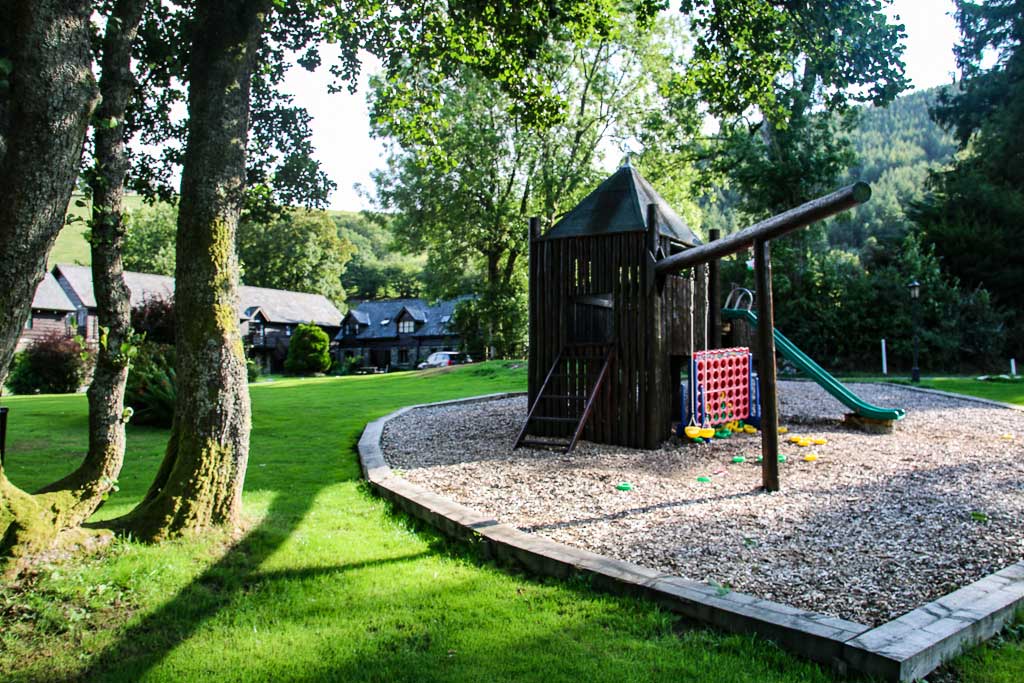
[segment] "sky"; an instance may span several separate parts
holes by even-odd
[[[313,118],[313,142],[323,169],[338,187],[331,197],[331,209],[356,211],[370,208],[373,185],[370,173],[384,165],[384,148],[380,141],[371,138],[366,97],[368,76],[377,68],[367,61],[356,94],[327,92],[331,77],[325,65],[313,73],[297,68],[290,70],[284,88],[295,96],[296,104],[306,107]],[[905,54],[906,72],[915,89],[924,89],[952,82],[956,64],[951,50],[959,37],[953,20],[953,0],[895,0],[886,12],[892,17],[898,17],[906,28]],[[326,53],[324,63],[330,63]]]

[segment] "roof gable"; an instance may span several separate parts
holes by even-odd
[[[649,182],[632,166],[624,165],[603,182],[543,235],[542,239],[554,239],[626,232],[638,232],[646,230],[646,211],[649,204],[656,204],[658,212],[658,228],[660,234],[686,246],[695,246],[701,243],[685,222],[657,192]]]
[[[413,334],[416,338],[451,335],[450,324],[454,311],[458,304],[473,297],[467,295],[437,302],[432,305],[422,299],[402,299],[365,301],[352,308],[346,316],[346,322],[353,319],[366,327],[354,335],[345,336],[343,330],[337,335],[336,339],[374,339],[393,338],[397,336],[397,320],[406,315],[421,324]]]
[[[31,308],[37,310],[70,311],[76,310],[76,306],[69,298],[52,273],[46,272],[43,279],[37,287],[32,301]]]

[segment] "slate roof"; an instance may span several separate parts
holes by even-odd
[[[555,239],[623,232],[645,231],[646,227],[646,213],[648,204],[655,203],[658,208],[660,234],[691,248],[702,243],[684,221],[657,192],[649,182],[632,166],[623,165],[571,210],[541,238],[546,239]]]
[[[47,272],[37,288],[32,301],[31,308],[37,310],[68,311],[75,311],[76,307],[66,294],[52,273]]]
[[[239,289],[239,319],[248,319],[258,311],[271,323],[299,323],[312,322],[318,325],[335,327],[341,324],[342,315],[330,300],[321,295],[241,285]],[[131,307],[141,305],[146,299],[156,297],[165,298],[172,297],[174,292],[174,279],[168,276],[124,271],[125,281],[131,292]],[[54,268],[54,274],[63,275],[85,307],[96,308],[96,303],[92,285],[91,268],[83,266],[60,264]]]
[[[410,335],[417,338],[432,337],[439,337],[453,334],[450,328],[450,321],[458,304],[473,297],[468,295],[451,299],[438,301],[432,306],[422,299],[394,299],[363,302],[352,308],[346,316],[356,320],[361,325],[358,335],[345,337],[343,330],[334,338],[339,341],[397,338],[397,319],[404,310],[408,311],[413,319],[423,323]],[[421,321],[416,315],[422,316]]]

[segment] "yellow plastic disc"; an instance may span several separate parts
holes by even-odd
[[[687,426],[684,430],[685,435],[689,438],[693,439],[698,437],[701,435],[701,431],[700,427],[694,426]]]
[[[700,429],[700,437],[707,439],[714,437],[715,433],[715,428],[710,427]]]
[[[823,445],[827,443],[827,440],[824,438],[813,438],[812,442],[817,445]]]
[[[803,440],[803,438],[799,436],[795,435],[790,437],[789,437],[788,441],[792,443],[798,443]]]
[[[809,462],[813,462],[817,461],[818,457],[817,454],[813,453],[809,453],[803,457],[804,461]]]
[[[757,432],[756,428],[750,425],[745,425],[743,429],[744,432],[749,434],[753,434]]]
[[[778,434],[785,434],[789,431],[787,427],[779,427],[778,430]]]
[[[800,447],[807,447],[811,445],[812,443],[810,439],[802,439],[796,443]]]

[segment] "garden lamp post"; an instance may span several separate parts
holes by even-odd
[[[918,315],[918,303],[921,285],[916,279],[907,285],[909,291],[912,305],[913,345],[913,361],[911,381],[917,384],[920,380],[920,373],[918,360],[919,348],[919,337],[918,330],[919,326]]]

